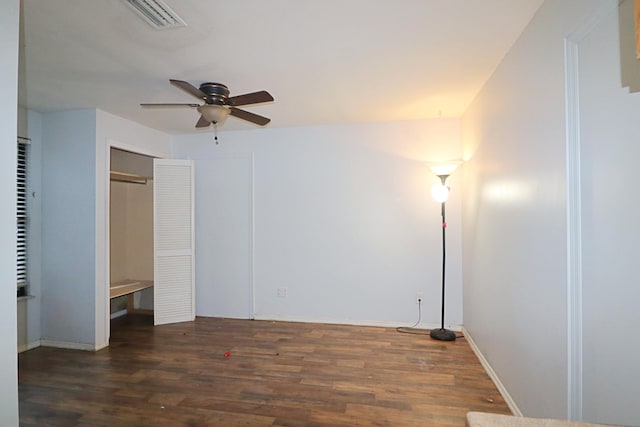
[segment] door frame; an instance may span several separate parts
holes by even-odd
[[[215,153],[208,157],[206,161],[212,167],[219,167],[214,162],[221,161],[238,160],[243,162],[243,167],[246,167],[248,183],[248,190],[247,194],[242,194],[247,196],[247,221],[245,225],[248,236],[247,243],[247,257],[246,271],[248,283],[246,289],[247,295],[246,306],[246,317],[242,316],[232,318],[239,318],[256,319],[256,313],[255,266],[255,154],[252,152],[243,152],[225,153]],[[202,172],[201,168],[196,168],[195,172],[196,176]],[[204,265],[196,263],[196,271]],[[196,257],[201,253],[196,246]],[[200,188],[196,188],[196,194],[200,191],[205,191]],[[212,192],[212,189],[207,189],[208,194]],[[205,277],[207,274],[203,274],[198,277]],[[198,221],[196,219],[196,229],[198,225]],[[228,313],[222,315],[225,316],[230,314]],[[211,178],[208,174],[206,178]],[[198,273],[203,273],[201,269]],[[196,288],[198,284],[196,280]],[[202,314],[206,316],[210,314]]]
[[[582,420],[583,416],[583,307],[582,292],[583,288],[582,273],[582,255],[581,166],[580,97],[579,62],[580,44],[612,10],[618,7],[618,0],[607,0],[587,18],[577,30],[565,37],[564,44],[566,121],[566,170],[567,214],[566,218],[567,232],[567,418],[571,420]]]
[[[111,203],[110,196],[110,176],[111,164],[110,159],[111,148],[119,149],[142,155],[158,158],[167,158],[168,154],[166,150],[141,147],[139,146],[115,140],[108,139],[104,147],[104,168],[105,173],[102,175],[104,180],[103,187],[105,204],[103,210],[97,209],[98,216],[101,210],[104,226],[104,233],[102,237],[102,241],[103,256],[98,255],[104,263],[96,288],[96,308],[102,307],[102,310],[97,310],[97,313],[104,313],[96,315],[96,332],[104,332],[104,341],[98,348],[103,348],[109,346],[110,334],[110,297],[109,295],[110,287],[110,210]],[[99,215],[96,219],[98,225],[101,221]],[[99,267],[95,271],[99,273]],[[95,260],[99,263],[100,259]],[[96,199],[99,200],[99,194]]]

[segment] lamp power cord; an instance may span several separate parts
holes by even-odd
[[[396,330],[397,332],[402,333],[418,335],[429,335],[430,330],[417,328],[421,321],[421,309],[422,299],[418,299],[418,318],[416,322],[412,325],[407,327],[397,327]],[[456,334],[456,338],[459,339],[464,338],[464,334]]]

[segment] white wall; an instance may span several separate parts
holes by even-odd
[[[206,310],[220,302],[234,304],[248,296],[244,291],[250,284],[225,282],[224,278],[237,277],[253,280],[254,315],[259,318],[378,324],[412,324],[417,318],[416,292],[424,293],[423,324],[439,324],[441,251],[440,206],[430,197],[430,187],[438,181],[425,165],[425,161],[459,158],[461,153],[459,120],[442,120],[258,130],[220,133],[220,145],[213,144],[211,133],[174,137],[175,157],[194,159],[196,172],[196,286],[199,314],[216,315],[215,310]],[[449,183],[453,189],[448,207],[448,252],[447,323],[458,325],[462,323],[460,244],[460,192],[458,176],[454,174]],[[252,154],[254,163],[252,183],[230,176],[222,182],[213,169],[225,158],[235,159]],[[217,229],[235,229],[241,242],[251,225],[255,232],[249,232],[251,253],[240,264],[229,256],[234,250],[216,239]],[[215,201],[228,199],[221,192],[233,193],[245,194],[246,201],[236,200],[234,206],[242,206],[243,213]],[[278,297],[277,288],[287,288],[287,297]],[[214,264],[226,269],[222,272],[213,268]],[[223,242],[233,241],[227,234]]]
[[[19,0],[10,0],[0,3],[0,66],[0,108],[0,143],[3,148],[3,154],[0,158],[0,280],[0,326],[0,343],[0,397],[0,426],[18,426],[17,359],[16,283],[16,193],[15,180],[16,158],[18,54]]]
[[[582,194],[583,283],[584,377],[584,415],[587,420],[626,425],[640,425],[640,367],[638,363],[640,344],[637,334],[640,323],[640,288],[637,284],[640,198],[637,186],[638,159],[640,155],[640,93],[630,94],[628,89],[621,87],[619,16],[626,28],[633,28],[633,0],[628,0],[622,4],[619,14],[617,8],[610,8],[598,23],[579,44],[579,67],[580,83]],[[635,73],[640,77],[640,61],[635,60]],[[636,58],[632,49],[630,58]]]
[[[464,171],[463,257],[464,273],[464,312],[465,326],[521,411],[526,415],[563,418],[569,416],[568,383],[567,239],[566,142],[564,38],[585,25],[605,2],[594,0],[546,1],[463,117],[463,136],[465,155],[469,160]],[[600,114],[611,107],[598,101],[597,108]],[[614,419],[614,412],[609,407],[608,420]],[[618,368],[613,362],[607,370]]]
[[[95,259],[94,255],[96,219],[95,209],[96,110],[77,110],[43,114],[42,177],[42,247],[43,253],[42,276],[42,339],[50,344],[73,343],[92,348],[95,342],[94,308],[95,290]]]

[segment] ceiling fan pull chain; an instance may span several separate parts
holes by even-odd
[[[214,123],[214,140],[216,145],[218,145],[219,144],[217,134],[217,123]]]

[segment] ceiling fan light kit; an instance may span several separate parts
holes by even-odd
[[[274,101],[274,99],[267,91],[261,91],[230,97],[230,93],[228,87],[224,84],[208,82],[202,84],[197,88],[191,84],[185,81],[170,79],[170,83],[186,92],[204,102],[202,105],[196,104],[179,104],[173,103],[169,104],[165,103],[161,104],[141,104],[142,107],[195,107],[200,114],[200,117],[196,124],[196,128],[203,128],[208,127],[212,124],[219,125],[223,123],[229,115],[255,124],[260,126],[264,126],[270,122],[269,118],[255,114],[236,107],[247,105]]]
[[[210,124],[214,124],[221,125],[225,121],[229,114],[231,110],[227,107],[222,105],[208,105],[206,104],[201,106],[197,107],[197,109],[206,120],[208,122],[207,126]]]

